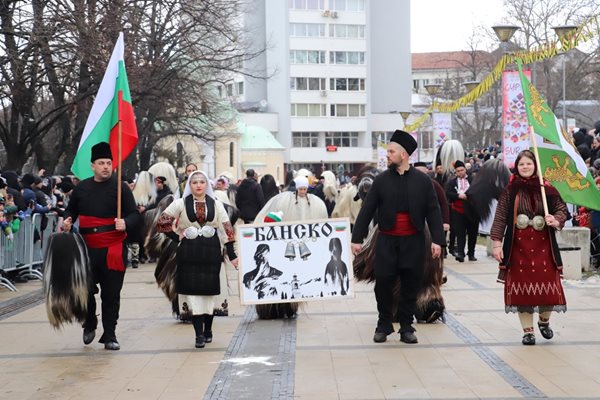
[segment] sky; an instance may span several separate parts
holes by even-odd
[[[503,23],[502,0],[411,0],[411,53],[468,50],[467,42],[476,25],[488,26],[491,33],[491,26]],[[487,50],[486,46],[478,49]]]

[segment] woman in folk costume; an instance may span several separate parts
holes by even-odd
[[[553,332],[549,325],[551,311],[566,312],[566,301],[561,281],[562,262],[555,235],[556,230],[561,230],[569,216],[566,205],[555,188],[545,181],[544,187],[548,201],[548,214],[544,215],[541,189],[534,154],[528,150],[523,150],[517,157],[515,163],[516,169],[507,188],[500,196],[491,232],[493,244],[493,255],[500,263],[499,281],[504,283],[505,312],[518,312],[524,335],[522,341],[523,345],[535,345],[533,321],[533,312],[539,312],[538,326],[541,334],[545,339],[553,338]]]
[[[309,184],[305,175],[299,175],[294,179],[295,191],[285,191],[271,198],[259,212],[254,221],[256,223],[280,221],[286,222],[295,221],[303,221],[328,218],[327,211],[325,204],[321,199],[314,195],[307,193]],[[286,316],[291,318],[295,316],[298,308],[298,303],[284,303],[260,304],[256,306],[256,311],[260,319],[271,319],[282,318]]]
[[[238,262],[234,247],[234,232],[222,202],[214,200],[210,179],[204,171],[195,171],[189,176],[182,199],[175,200],[162,214],[158,222],[158,230],[167,233],[175,240],[180,240],[177,252],[176,290],[179,295],[179,304],[182,311],[190,310],[196,336],[195,348],[201,348],[212,341],[212,323],[216,296],[220,294],[219,275],[223,259],[222,246],[226,248],[228,257],[237,269]],[[177,226],[173,227],[176,220]]]

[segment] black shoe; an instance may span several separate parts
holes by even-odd
[[[553,338],[553,330],[549,327],[549,323],[541,324],[543,323],[538,323],[538,325],[540,332],[545,339],[549,340]]]
[[[213,336],[212,331],[204,331],[204,333],[203,334],[205,343],[210,343],[212,342]]]
[[[447,283],[448,277],[447,279],[447,275],[443,275],[442,280],[442,284],[443,284]]]
[[[107,341],[104,343],[104,348],[107,350],[114,350],[112,351],[120,350],[120,346],[116,339],[112,339]]]
[[[418,343],[418,340],[414,332],[409,331],[407,332],[402,332],[400,335],[400,341],[406,343],[410,344],[414,344]]]
[[[469,255],[468,258],[469,261],[478,261],[476,257],[471,255]]]
[[[85,345],[87,345],[91,343],[94,340],[95,336],[95,330],[89,330],[89,331],[84,329],[83,332],[83,341]]]
[[[205,346],[205,337],[201,335],[200,336],[196,336],[195,347],[198,348],[204,348]]]
[[[373,337],[373,341],[376,343],[381,343],[386,342],[387,338],[387,334],[386,334],[382,332],[378,332],[376,331]]]
[[[533,333],[528,333],[523,336],[522,343],[524,345],[535,345],[536,342],[535,337]]]
[[[139,263],[137,262],[132,262],[131,266],[133,267],[131,268],[137,269],[139,265]]]
[[[464,263],[464,256],[457,256],[456,255],[455,260],[462,263],[463,261]]]

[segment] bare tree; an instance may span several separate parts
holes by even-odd
[[[98,89],[119,31],[125,31],[126,65],[139,134],[138,158],[133,157],[130,162],[131,169],[148,168],[157,141],[166,136],[177,134],[189,135],[204,140],[214,140],[218,131],[233,115],[227,101],[218,96],[215,86],[230,79],[233,73],[241,73],[244,62],[260,54],[263,50],[252,50],[239,22],[247,5],[243,0],[69,0],[4,1],[0,3],[0,52],[5,56],[0,58],[2,114],[0,118],[0,140],[7,152],[6,168],[19,169],[32,154],[50,171],[58,163],[64,170],[70,165],[76,151],[94,96]]]

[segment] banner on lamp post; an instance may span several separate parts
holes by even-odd
[[[443,142],[452,139],[452,118],[450,113],[432,113],[433,123],[433,128],[434,146],[437,151]]]
[[[506,166],[512,168],[519,152],[530,148],[527,114],[518,71],[504,71],[502,79],[502,96],[503,150],[503,159]],[[531,76],[531,71],[529,70],[523,72],[529,79]]]

